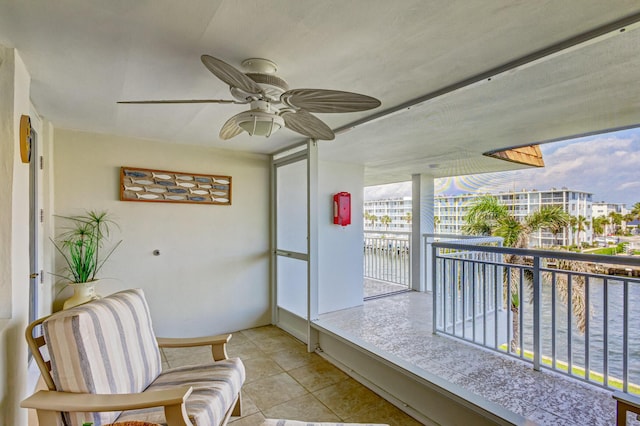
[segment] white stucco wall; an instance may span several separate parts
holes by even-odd
[[[18,53],[14,50],[0,46],[0,307],[0,369],[0,424],[13,425],[26,424],[26,410],[20,409],[18,403],[26,396],[27,350],[23,335],[28,320],[29,294],[29,165],[21,163],[19,151],[19,122],[22,114],[29,114],[29,99],[30,77]]]
[[[11,274],[11,241],[12,219],[13,182],[14,159],[16,148],[14,138],[14,104],[13,100],[14,88],[14,51],[0,46],[0,147],[2,155],[0,155],[0,205],[2,209],[2,215],[0,215],[0,295],[0,319],[6,319],[11,318],[11,289],[12,285]]]
[[[205,147],[182,145],[57,129],[54,136],[55,187],[55,213],[63,215],[82,213],[84,209],[109,210],[122,228],[116,234],[124,241],[99,274],[110,279],[101,280],[97,290],[104,295],[126,288],[139,287],[145,289],[157,334],[161,336],[193,336],[229,332],[270,323],[269,288],[269,168],[266,156],[211,149]],[[135,167],[193,173],[232,175],[232,206],[119,201],[119,174],[121,166]],[[151,254],[157,249],[161,256]],[[61,296],[68,296],[70,292],[64,291]]]
[[[319,281],[318,308],[319,314],[362,305],[363,299],[363,211],[364,167],[359,165],[321,161],[318,165],[319,172],[318,187],[318,256]],[[349,192],[351,196],[351,225],[343,226],[333,224],[333,195],[339,192]]]

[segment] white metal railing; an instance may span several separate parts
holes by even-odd
[[[411,267],[410,263],[411,251],[411,232],[393,231],[379,232],[364,231],[364,276],[370,278],[402,285],[409,288],[411,276],[410,275]]]
[[[432,265],[432,243],[437,242],[444,242],[464,244],[502,246],[504,240],[500,237],[480,236],[473,236],[456,234],[436,233],[427,233],[422,235],[425,247],[424,253],[425,259],[425,265]],[[426,291],[432,291],[433,287],[432,280],[432,274],[428,273],[425,276]],[[465,256],[464,252],[458,252],[454,255],[452,251],[452,256]],[[428,271],[429,266],[425,269]]]
[[[431,247],[432,262],[428,272],[433,282],[433,332],[458,338],[532,363],[535,370],[546,368],[606,388],[640,395],[640,328],[632,325],[640,323],[640,259],[629,256],[605,256],[553,251],[528,250],[448,242],[432,242]]]

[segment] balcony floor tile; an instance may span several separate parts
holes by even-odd
[[[367,300],[363,306],[321,315],[318,324],[329,328],[333,331],[340,330],[348,336],[374,346],[382,352],[408,363],[428,374],[439,376],[538,424],[547,425],[615,425],[615,403],[610,392],[546,370],[539,372],[534,371],[531,364],[450,338],[432,334],[431,323],[431,294],[408,292],[387,297]]]

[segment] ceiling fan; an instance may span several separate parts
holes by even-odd
[[[124,101],[117,102],[123,104],[171,104],[194,103],[247,104],[251,108],[233,116],[221,128],[219,136],[224,140],[230,139],[245,131],[251,135],[264,136],[268,137],[283,127],[287,128],[310,138],[325,140],[334,140],[335,134],[326,124],[310,113],[339,113],[363,111],[375,108],[382,104],[379,100],[365,95],[337,90],[311,89],[289,89],[287,83],[282,79],[276,76],[277,66],[274,62],[264,59],[252,58],[241,62],[246,74],[219,59],[209,55],[202,55],[201,60],[207,69],[229,86],[233,100],[217,99]]]

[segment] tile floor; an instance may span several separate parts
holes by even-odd
[[[265,418],[284,418],[309,421],[386,423],[393,426],[417,426],[422,425],[394,406],[346,375],[315,353],[307,353],[305,345],[276,327],[267,326],[235,332],[228,346],[229,357],[240,357],[245,364],[247,376],[243,389],[243,417],[232,417],[230,423],[234,426],[249,426],[260,425]],[[163,349],[164,362],[170,367],[210,360],[210,352],[206,348]]]
[[[613,424],[615,405],[609,392],[546,372],[536,373],[529,366],[451,339],[431,334],[429,296],[411,292],[368,301],[363,306],[322,316],[320,323],[346,332],[427,371],[448,379],[539,424],[568,426]],[[304,344],[276,327],[267,326],[235,332],[228,346],[228,355],[240,357],[246,366],[247,377],[243,390],[243,416],[231,418],[232,426],[258,426],[266,418],[287,418],[300,420],[338,422],[366,422],[387,423],[393,426],[412,426],[421,424],[340,371],[317,354],[307,352]],[[208,348],[163,349],[163,361],[168,368],[211,360]],[[447,355],[453,352],[475,361],[461,363]],[[418,325],[413,319],[423,314],[428,320]],[[29,426],[37,426],[34,416],[30,412]],[[638,425],[636,419],[629,419],[631,424]]]

